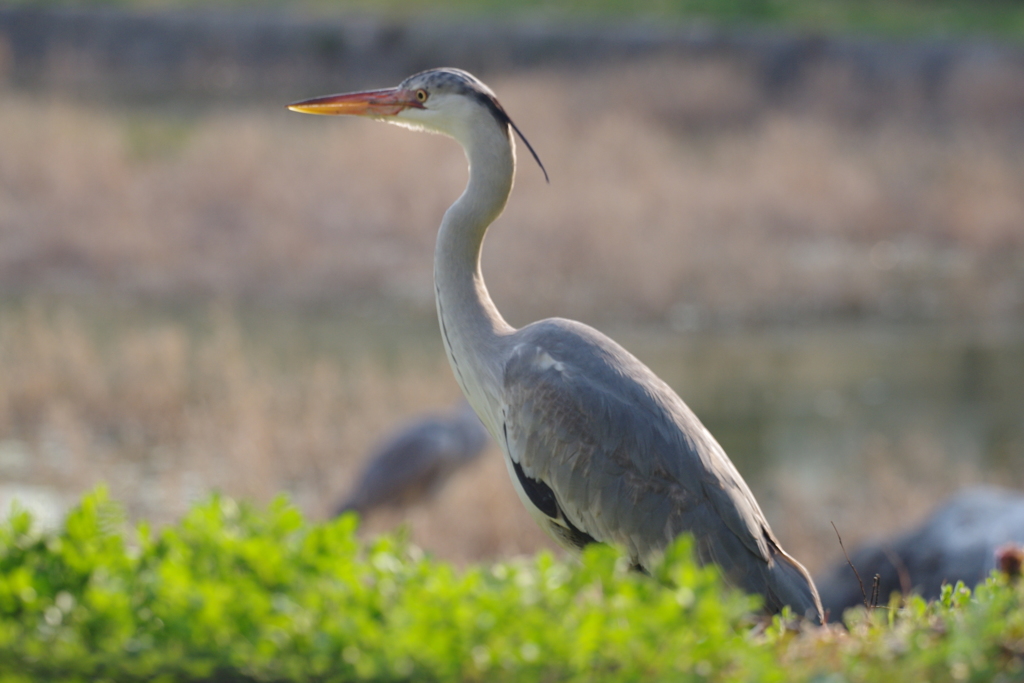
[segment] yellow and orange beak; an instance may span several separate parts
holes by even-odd
[[[415,91],[392,88],[388,89],[349,93],[315,98],[287,105],[290,110],[303,113],[323,115],[351,115],[377,117],[393,116],[408,108],[424,108],[417,99]]]

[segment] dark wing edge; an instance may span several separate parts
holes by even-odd
[[[537,509],[550,519],[550,529],[564,544],[579,550],[596,541],[593,537],[578,528],[567,518],[559,507],[554,493],[550,487],[542,481],[527,476],[518,462],[513,462],[513,467],[515,474],[527,496]]]

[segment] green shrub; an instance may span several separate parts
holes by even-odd
[[[593,547],[578,561],[558,561],[550,555],[458,570],[429,558],[399,535],[359,541],[355,516],[313,525],[282,499],[261,510],[218,496],[196,507],[178,524],[155,532],[143,525],[126,532],[121,511],[100,492],[86,496],[59,531],[38,534],[26,512],[16,513],[0,527],[0,681],[638,681],[722,681],[1021,680],[1024,631],[1020,589],[994,577],[973,596],[963,587],[949,588],[941,601],[929,605],[918,599],[872,611],[856,610],[848,613],[849,630],[797,627],[778,617],[766,626],[757,615],[757,600],[723,588],[715,570],[694,565],[689,538],[674,544],[654,578],[638,574],[610,547]]]

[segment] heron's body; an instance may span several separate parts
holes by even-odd
[[[820,601],[807,571],[782,550],[749,489],[719,445],[675,392],[637,359],[608,337],[582,323],[561,319],[544,320],[517,330],[504,321],[488,294],[480,268],[480,254],[486,229],[502,212],[512,187],[516,161],[509,119],[489,89],[468,73],[441,68],[411,77],[394,90],[328,97],[292,105],[301,112],[363,114],[451,135],[464,147],[471,168],[467,188],[443,216],[435,252],[435,285],[438,314],[446,352],[463,392],[501,448],[517,493],[534,518],[563,546],[575,550],[591,542],[610,542],[625,548],[636,565],[650,567],[668,543],[684,531],[694,534],[701,561],[718,563],[732,584],[765,597],[766,608],[773,612],[788,604],[797,613],[820,618]]]
[[[967,488],[950,497],[916,528],[862,547],[852,554],[852,565],[866,582],[872,577],[878,582],[878,594],[881,604],[886,604],[892,591],[917,592],[927,600],[938,599],[944,585],[954,585],[961,580],[969,589],[985,580],[997,566],[1000,547],[1024,545],[1024,493],[991,486]],[[822,601],[834,615],[841,616],[846,609],[863,604],[864,597],[858,576],[844,560],[820,578]]]
[[[353,510],[363,516],[379,507],[409,505],[434,495],[456,471],[475,460],[485,449],[489,441],[488,433],[471,407],[463,403],[449,414],[425,416],[406,425],[380,444],[369,457],[367,465],[346,499],[336,510],[337,515]]]

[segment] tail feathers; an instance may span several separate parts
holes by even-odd
[[[703,563],[714,563],[721,567],[726,583],[752,594],[761,594],[764,598],[764,610],[770,614],[776,614],[788,605],[795,614],[822,624],[823,614],[820,599],[813,581],[804,567],[797,561],[782,550],[770,532],[765,530],[767,556],[754,552],[738,535],[731,533],[708,534],[698,539],[697,547],[699,560]]]
[[[794,613],[822,624],[824,616],[820,599],[814,583],[807,571],[799,562],[783,552],[772,553],[772,560],[764,569],[766,608],[770,613],[775,613],[788,605]]]

